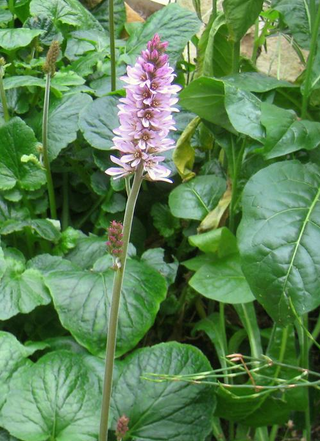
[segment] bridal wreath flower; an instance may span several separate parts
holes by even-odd
[[[106,173],[116,178],[124,177],[134,173],[142,161],[144,178],[153,181],[158,180],[172,182],[168,177],[171,171],[162,164],[165,158],[161,153],[174,147],[174,141],[168,138],[169,131],[174,129],[174,121],[171,113],[179,110],[174,107],[178,100],[176,94],[181,90],[180,86],[172,84],[174,78],[173,69],[169,66],[168,57],[165,53],[168,43],[161,41],[157,33],[147,45],[147,50],[141,52],[134,67],[127,66],[127,76],[120,78],[126,82],[126,97],[120,99],[119,112],[120,127],[113,132],[117,135],[113,140],[114,144],[113,149],[120,151],[120,158],[111,155],[111,160],[119,166],[107,169]]]

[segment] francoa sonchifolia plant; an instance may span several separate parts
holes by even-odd
[[[195,13],[175,4],[168,5],[141,24],[126,23],[123,0],[103,1],[88,11],[76,0],[0,2],[1,101],[0,116],[0,213],[1,252],[0,257],[0,440],[98,440],[106,341],[112,298],[112,285],[120,265],[119,256],[124,240],[121,230],[127,196],[125,185],[152,158],[162,157],[143,170],[143,179],[135,210],[121,294],[108,439],[202,441],[218,439],[288,440],[296,438],[317,439],[318,386],[319,285],[318,281],[319,169],[319,77],[318,48],[320,11],[316,1],[256,1],[224,0],[219,12],[214,1],[208,15],[203,2],[194,1]],[[167,141],[161,144],[163,152],[152,151],[160,135],[143,126],[144,135],[132,137],[128,125],[116,135],[122,140],[114,141],[114,132],[126,119],[125,113],[118,118],[118,104],[125,112],[132,111],[132,100],[125,98],[125,84],[134,91],[137,84],[123,81],[123,77],[154,37],[155,29],[163,41],[170,42],[165,52],[176,75],[173,83],[182,87],[178,103],[164,99],[163,106],[176,107],[173,150]],[[48,155],[56,205],[56,215],[51,212],[43,153],[43,118],[46,106]],[[302,72],[294,83],[281,77],[283,53],[292,50],[292,59],[297,52]],[[274,77],[258,72],[265,45],[271,53],[272,40],[276,40],[278,66]],[[49,86],[42,69],[52,42],[59,41],[61,51]],[[242,55],[243,36],[254,25],[253,38],[248,59]],[[117,168],[115,177],[130,171],[129,178],[112,179],[104,170]],[[210,16],[202,35],[199,24]],[[121,33],[125,25],[129,38],[124,40]]]

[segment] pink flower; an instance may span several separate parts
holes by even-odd
[[[171,114],[179,110],[173,106],[179,101],[176,95],[182,87],[172,84],[175,76],[172,69],[168,63],[168,56],[164,53],[167,47],[168,42],[162,42],[157,34],[147,43],[147,49],[141,53],[133,67],[127,66],[127,75],[121,78],[126,84],[126,97],[120,99],[119,112],[120,127],[114,131],[116,135],[113,149],[120,151],[120,159],[111,155],[111,160],[120,167],[107,168],[106,173],[116,178],[124,177],[134,173],[141,162],[143,166],[143,177],[148,180],[158,180],[172,182],[168,178],[170,171],[162,163],[166,157],[157,156],[166,150],[174,148],[174,141],[167,137],[171,130],[175,130],[174,121]]]

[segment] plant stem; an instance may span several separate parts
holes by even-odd
[[[226,439],[220,424],[220,419],[216,417],[213,418],[212,427],[214,437],[218,440],[225,441],[226,441]]]
[[[69,181],[68,176],[68,172],[64,172],[63,175],[63,196],[62,217],[62,231],[66,230],[69,224],[69,194],[68,183]]]
[[[236,205],[238,194],[238,183],[239,177],[241,170],[246,143],[246,138],[244,138],[241,148],[236,159],[234,141],[232,137],[233,162],[232,191],[232,195],[230,204],[229,221],[229,228],[234,234],[235,230],[235,221],[234,223]]]
[[[273,425],[271,430],[270,433],[269,437],[269,441],[275,441],[276,439],[279,427],[276,423],[275,425]]]
[[[235,41],[233,45],[232,60],[232,71],[233,73],[237,73],[239,72],[239,68],[240,50],[240,41],[236,42]]]
[[[260,24],[259,17],[258,17],[255,23],[255,27],[254,40],[253,49],[252,53],[251,60],[255,65],[257,60],[257,55],[259,47],[259,22]]]
[[[305,83],[303,92],[303,96],[301,117],[302,119],[306,118],[307,111],[310,93],[311,93],[312,84],[311,84],[314,59],[317,47],[317,40],[319,31],[320,21],[320,4],[318,7],[316,18],[312,22],[312,30],[310,48],[309,56],[307,62]]]
[[[309,369],[309,356],[308,335],[306,331],[308,328],[308,313],[303,317],[304,327],[303,332],[303,336],[301,352],[301,366],[305,369]],[[305,424],[304,437],[307,441],[311,441],[311,430],[310,407],[310,400],[309,391],[307,388],[306,392],[307,396],[307,403],[305,411]]]
[[[49,199],[50,213],[52,219],[57,219],[57,215],[55,197],[52,177],[51,172],[49,159],[48,154],[48,117],[49,111],[50,89],[50,83],[51,77],[49,72],[46,76],[46,82],[44,102],[43,112],[42,131],[43,158],[46,171],[47,183],[47,187]]]
[[[14,6],[15,0],[9,0],[8,3],[8,8],[12,15],[12,19],[9,26],[11,27],[9,28],[14,28],[14,9],[15,11]]]
[[[135,173],[130,194],[127,201],[123,226],[123,244],[122,253],[120,259],[120,267],[115,273],[113,287],[112,299],[109,319],[109,323],[107,340],[106,359],[101,416],[99,441],[108,441],[108,429],[109,413],[112,388],[112,382],[114,363],[118,318],[119,305],[124,275],[131,230],[135,206],[142,181],[143,165],[141,162]]]
[[[115,37],[114,16],[114,0],[109,0],[109,23],[110,47],[111,69],[111,91],[115,91],[116,89],[116,67],[115,46]]]
[[[5,123],[6,121],[7,123],[10,119],[6,97],[6,96],[3,83],[4,71],[4,69],[2,65],[0,65],[0,96],[3,110]]]
[[[312,332],[312,336],[314,340],[318,340],[317,339],[320,333],[320,315],[319,315],[315,326]],[[308,344],[308,350],[309,348],[309,351],[314,343],[311,339]]]
[[[88,212],[80,219],[76,225],[77,229],[81,229],[81,228],[85,222],[89,219],[96,209],[105,201],[106,197],[107,196],[101,196],[94,204]]]

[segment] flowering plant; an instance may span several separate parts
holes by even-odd
[[[126,84],[126,97],[120,100],[119,111],[120,127],[114,131],[116,135],[113,148],[121,153],[120,159],[111,155],[111,160],[120,167],[107,168],[106,173],[117,178],[124,177],[134,173],[141,161],[143,165],[143,178],[154,181],[158,180],[172,182],[168,177],[171,171],[162,164],[165,158],[161,153],[174,147],[174,141],[167,137],[170,131],[175,129],[172,113],[179,110],[173,106],[179,101],[176,95],[180,90],[180,86],[171,84],[174,79],[173,68],[169,66],[168,57],[165,53],[168,43],[161,41],[157,33],[152,40],[148,42],[147,49],[141,53],[134,67],[127,66],[127,75],[121,78]]]

